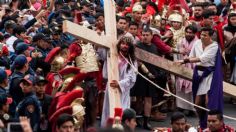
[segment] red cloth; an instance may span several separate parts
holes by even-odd
[[[7,47],[8,46],[3,46],[2,49],[2,55],[8,56],[9,55],[9,51]]]
[[[188,19],[191,20],[198,22],[200,22],[204,19],[200,18],[198,19],[193,16],[192,16]]]
[[[43,6],[46,7],[47,7],[47,0],[43,0]]]
[[[81,89],[76,89],[72,90],[72,91],[65,94],[59,98],[57,104],[56,109],[59,109],[63,107],[71,105],[71,104],[74,100],[78,98],[82,98],[83,96],[83,90]]]
[[[61,84],[62,80],[62,79],[61,75],[55,72],[49,72],[46,77],[46,80],[48,80],[48,83],[45,89],[45,93],[49,95],[51,95],[53,90],[53,85],[57,88]]]
[[[215,26],[214,29],[217,31],[218,39],[219,42],[217,43],[219,43],[222,50],[224,50],[224,41],[223,32],[223,28],[224,24],[221,22]]]
[[[158,35],[154,35],[152,41],[152,43],[154,43],[159,51],[160,51],[164,54],[168,54],[171,53],[171,47],[163,42],[159,37]]]
[[[65,107],[64,107],[60,109],[55,112],[54,113],[49,120],[52,125],[52,132],[56,132],[56,122],[58,118],[61,114],[66,113],[72,115],[73,113],[73,108],[71,106],[67,106]]]
[[[70,45],[69,48],[69,53],[70,53],[68,61],[70,62],[74,60],[75,58],[76,57],[80,55],[82,51],[82,49],[80,45],[76,43],[74,43]]]
[[[65,94],[66,96],[66,93],[62,92],[57,92],[52,101],[48,111],[48,118],[50,119],[53,114],[54,114],[57,109],[57,105],[59,100],[62,100],[60,99],[64,97]]]
[[[224,124],[223,128],[222,128],[216,132],[235,132],[234,128],[230,126]],[[204,132],[202,131],[206,132],[210,132],[209,128],[208,128],[204,130],[200,129],[199,132]]]
[[[154,14],[155,16],[156,12],[154,8],[152,6],[148,5],[147,5],[146,9],[146,13],[153,16]]]

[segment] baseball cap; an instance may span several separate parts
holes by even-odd
[[[22,79],[21,80],[20,82],[24,82],[24,81],[32,85],[36,84],[35,83],[35,79],[34,76],[33,76],[29,74],[28,75],[24,75],[26,76]]]
[[[20,54],[27,50],[30,50],[30,48],[26,43],[22,42],[21,42],[17,44],[15,50],[16,54]]]
[[[92,5],[89,0],[82,0],[80,4],[82,6],[91,6]]]
[[[42,33],[40,33],[36,34],[33,38],[33,42],[36,42],[40,40],[44,40],[48,42],[51,41],[50,37],[47,36]]]
[[[143,11],[143,9],[141,5],[137,4],[133,6],[132,11],[133,12],[139,12]]]
[[[36,76],[35,80],[35,84],[44,83],[45,83],[45,84],[49,82],[42,76]]]
[[[5,70],[2,68],[0,68],[0,83],[2,83],[10,74],[11,76],[11,71],[9,70]]]
[[[0,104],[11,104],[13,102],[12,98],[6,96],[8,95],[4,94],[0,94]]]
[[[27,57],[24,55],[18,55],[15,59],[13,63],[13,65],[15,68],[24,66],[24,65],[32,60],[32,58],[31,57]]]

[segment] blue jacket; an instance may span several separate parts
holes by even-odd
[[[41,108],[40,103],[35,94],[31,92],[31,93],[26,94],[24,99],[17,105],[16,110],[16,118],[19,118],[21,116],[25,116],[29,118],[30,119],[30,123],[33,130],[33,131],[37,131],[40,121]]]
[[[24,74],[20,72],[16,71],[15,71],[10,78],[9,90],[9,94],[12,98],[13,99],[13,103],[10,106],[10,107],[9,111],[12,116],[16,115],[15,114],[15,109],[18,104],[24,97],[24,95],[20,86],[20,82],[22,78],[23,79],[24,78]]]

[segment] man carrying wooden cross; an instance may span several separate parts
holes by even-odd
[[[218,44],[212,40],[212,35],[214,34],[214,30],[209,27],[204,27],[201,31],[201,40],[196,41],[196,42],[191,51],[189,56],[190,57],[183,60],[177,62],[182,64],[189,63],[197,63],[197,64],[194,69],[193,80],[193,85],[192,89],[193,93],[193,98],[195,102],[196,105],[199,105],[207,108],[211,110],[218,110],[222,112],[223,112],[223,77],[221,69],[222,64],[221,59],[221,57],[220,48]],[[205,129],[207,126],[207,111],[197,109],[197,111],[200,121],[200,125],[201,129]]]
[[[137,68],[137,62],[134,55],[134,47],[132,39],[128,37],[122,37],[119,41],[117,45],[118,56],[118,60],[119,76],[119,80],[112,80],[112,82],[109,82],[106,84],[113,88],[117,89],[121,92],[121,96],[120,98],[121,102],[121,106],[123,110],[127,108],[130,108],[130,89],[132,88],[136,81],[136,74],[134,69],[127,63],[129,62],[132,65]],[[109,108],[110,103],[109,101],[108,88],[106,88],[106,90],[104,100],[102,116],[102,126],[104,126],[107,124],[106,122],[109,117],[110,113]],[[98,50],[100,53],[100,57],[104,59],[104,63],[106,66],[107,59],[106,61],[107,56],[106,58],[107,52],[106,54],[106,49],[102,49]],[[103,71],[103,77],[106,78],[107,78],[107,70],[105,65]],[[127,61],[125,60],[128,60],[128,62]]]

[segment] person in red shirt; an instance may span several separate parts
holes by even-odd
[[[193,6],[193,16],[190,17],[189,20],[198,24],[201,20],[202,22],[202,15],[204,8],[203,10],[203,5],[200,3],[195,3]]]
[[[208,112],[208,117],[207,122],[208,128],[203,131],[208,132],[234,132],[234,128],[233,128],[229,126],[224,124],[223,115],[222,113],[216,110],[212,110]]]

